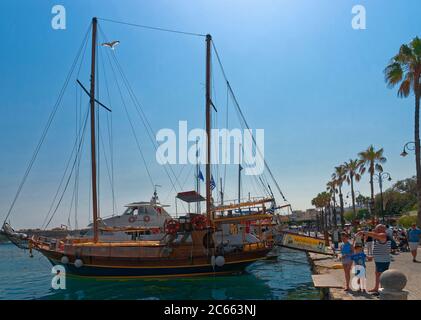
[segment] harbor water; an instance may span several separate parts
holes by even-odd
[[[10,243],[0,244],[0,300],[7,299],[15,300],[20,299],[74,300],[105,299],[165,299],[188,300],[196,299],[219,300],[253,299],[272,300],[319,300],[319,291],[312,286],[311,271],[305,253],[295,251],[287,249],[279,249],[279,255],[277,259],[261,261],[255,263],[247,268],[247,272],[241,275],[232,276],[198,277],[174,279],[122,280],[89,279],[66,277],[66,289],[53,289],[51,285],[52,275],[51,264],[36,251],[33,258],[29,258],[29,252],[17,248]]]

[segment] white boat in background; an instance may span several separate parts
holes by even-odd
[[[100,219],[99,224],[100,233],[99,236],[101,240],[113,241],[136,240],[161,240],[165,234],[164,228],[167,221],[173,219],[166,209],[170,205],[164,205],[160,203],[156,189],[150,201],[134,202],[126,205],[126,209],[123,214],[110,216]],[[93,224],[89,224],[87,229],[82,232],[82,236],[88,238],[93,236]]]

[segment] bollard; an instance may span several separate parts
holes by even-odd
[[[380,280],[380,284],[382,288],[380,291],[380,300],[407,300],[409,292],[404,289],[407,283],[407,277],[401,272],[397,270],[391,269],[386,271],[381,275]]]

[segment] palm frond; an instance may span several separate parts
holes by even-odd
[[[398,55],[395,58],[396,61],[408,65],[413,63],[414,61],[414,56],[412,48],[406,44],[403,44],[400,48]]]
[[[405,79],[401,84],[398,91],[398,96],[402,98],[407,97],[410,95],[411,89],[411,82],[407,79]]]
[[[412,49],[413,55],[418,59],[416,60],[421,61],[421,40],[419,37],[415,37],[411,42],[410,45]]]
[[[385,80],[389,88],[393,88],[396,85],[402,81],[404,73],[401,65],[397,62],[392,62],[392,63],[388,65],[384,71],[385,76]]]
[[[420,80],[414,78],[421,73],[421,40],[419,37],[415,37],[409,44],[410,45],[404,44],[400,47],[398,54],[394,56],[389,64],[384,70],[385,78],[388,87],[392,88],[400,83],[397,95],[402,98],[410,96],[412,90],[415,90],[416,86],[413,84]],[[420,95],[421,93],[421,87],[420,89]]]

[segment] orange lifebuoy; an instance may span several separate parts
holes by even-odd
[[[143,222],[149,222],[150,221],[150,217],[146,215],[146,217],[145,215],[143,220],[145,221]]]
[[[203,215],[196,215],[198,216],[194,216],[191,220],[191,223],[193,226],[195,230],[203,230],[207,227],[208,223],[207,218]]]
[[[250,228],[251,222],[250,221],[246,221],[246,225],[245,229],[246,233],[250,233]]]
[[[136,217],[135,216],[131,216],[128,220],[131,224],[132,223],[136,221]]]
[[[168,234],[176,234],[178,231],[180,227],[180,226],[179,222],[173,219],[169,220],[167,220],[164,225],[165,232]]]

